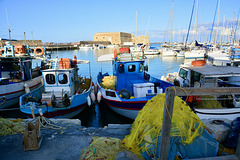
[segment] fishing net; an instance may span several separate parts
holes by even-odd
[[[123,141],[123,147],[131,151],[136,154],[140,157],[143,152],[151,154],[150,152],[154,147],[155,151],[157,148],[157,144],[158,140],[161,135],[163,119],[164,108],[165,98],[165,94],[159,94],[150,100],[149,100],[144,107],[139,113],[132,126],[130,134],[125,137]],[[170,137],[178,137],[181,141],[182,144],[188,144],[192,143],[195,138],[201,136],[204,130],[203,124],[199,118],[185,102],[179,97],[175,97],[174,104],[172,119],[171,130]],[[155,153],[156,155],[156,150]]]
[[[0,136],[4,136],[12,134],[23,133],[23,132],[26,128],[24,124],[25,123],[21,121],[23,120],[12,120],[1,118],[0,119]]]
[[[101,86],[102,87],[106,89],[110,89],[115,90],[115,84],[113,80],[113,76],[112,75],[110,76],[104,76],[102,79],[102,83],[100,84]]]
[[[215,100],[213,96],[205,95],[204,96],[200,96],[201,100],[200,102],[196,103],[196,108],[210,108],[208,109],[213,108],[223,108],[221,104],[222,103],[219,103],[216,99]]]
[[[80,160],[88,160],[105,159],[114,159],[116,158],[118,153],[122,150],[121,146],[122,142],[123,141],[117,138],[103,137],[93,137],[90,143],[89,147],[81,151],[81,155]]]

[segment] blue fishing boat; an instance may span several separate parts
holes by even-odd
[[[79,68],[78,68],[77,64],[88,64],[90,65],[89,61],[81,60],[77,60],[76,57],[72,60],[69,58],[60,58],[60,60],[56,59],[48,64],[52,64],[49,68],[43,71],[42,72],[43,81],[44,85],[20,97],[20,111],[27,115],[27,117],[32,117],[41,115],[41,111],[44,116],[50,118],[71,118],[75,116],[81,112],[89,103],[91,90],[92,86],[92,80],[90,75],[87,79],[86,77],[81,77],[78,73]]]
[[[105,58],[108,57],[109,59],[104,59],[101,57],[99,57],[98,61],[112,60],[113,64],[113,75],[109,75],[109,73],[105,73],[99,72],[97,79],[97,83],[99,87],[99,92],[102,98],[107,105],[114,111],[123,116],[133,119],[137,117],[138,113],[143,107],[147,102],[149,100],[154,96],[159,93],[165,92],[165,89],[170,86],[174,85],[151,76],[147,72],[149,67],[145,66],[145,61],[141,54],[137,57],[135,57],[129,53],[123,53],[117,54],[115,50],[114,56],[109,55],[109,56],[104,55]],[[116,57],[113,59],[110,57]],[[98,96],[99,99],[99,93]]]

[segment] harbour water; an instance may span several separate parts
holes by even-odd
[[[89,73],[89,65],[81,65],[79,69],[81,76],[88,76],[91,74],[94,84],[97,80],[97,75],[99,71],[112,73],[112,62],[108,61],[104,62],[98,62],[97,60],[98,56],[105,54],[113,53],[114,49],[110,48],[105,49],[91,50],[79,50],[57,51],[52,51],[51,58],[53,59],[57,57],[60,58],[72,58],[75,54],[77,57],[77,59],[86,60],[90,60],[90,67],[91,73]],[[132,124],[133,120],[123,117],[117,114],[107,107],[107,105],[102,102],[100,103],[95,103],[90,107],[87,108],[81,113],[75,117],[81,120],[83,126],[90,127],[103,127],[109,124]],[[150,75],[160,79],[164,73],[177,72],[180,64],[184,63],[185,59],[177,57],[163,57],[160,55],[156,55],[147,57],[148,71]],[[0,116],[7,118],[27,118],[21,114],[19,110],[13,110],[11,111],[1,111]],[[38,64],[34,63],[32,64],[40,66],[40,60]],[[20,106],[15,106],[12,108],[16,108]]]

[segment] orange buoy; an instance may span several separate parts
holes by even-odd
[[[44,49],[41,47],[36,47],[34,50],[34,54],[36,54],[38,56],[42,56],[44,53]],[[40,51],[40,52],[39,53],[39,51]]]
[[[16,45],[13,47],[15,47],[14,51],[15,49],[15,54],[25,54],[25,46],[23,45]]]
[[[192,65],[195,66],[203,66],[207,63],[206,62],[205,60],[194,60],[193,62],[192,60]]]

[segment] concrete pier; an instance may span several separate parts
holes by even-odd
[[[109,137],[122,139],[130,133],[130,129],[131,125],[124,125],[112,124],[107,127],[101,128],[96,128],[92,127],[88,128],[82,127],[80,120],[65,119],[59,120],[55,119],[56,125],[63,127],[61,130],[45,129],[41,129],[43,138],[40,149],[35,151],[24,151],[23,140],[23,134],[19,134],[3,136],[0,137],[0,155],[1,155],[0,159],[5,160],[16,160],[14,159],[23,160],[29,159],[40,160],[44,159],[51,160],[78,160],[81,155],[81,150],[89,146],[89,142],[91,142],[93,136],[104,137]],[[122,154],[120,158],[129,159],[124,157],[124,155],[127,156],[127,154]]]

